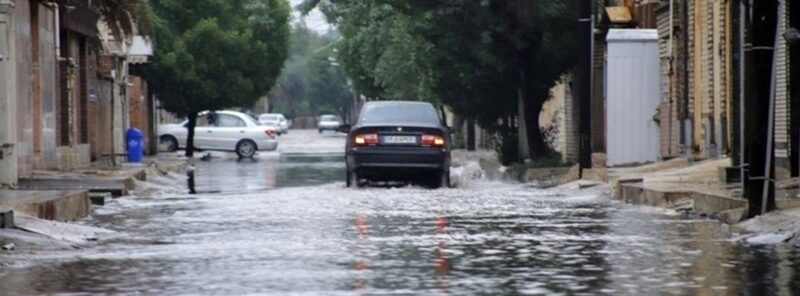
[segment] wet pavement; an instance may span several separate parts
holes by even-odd
[[[458,188],[433,190],[412,187],[349,189],[344,186],[344,165],[341,155],[291,155],[269,154],[252,161],[216,159],[196,165],[199,195],[177,194],[120,198],[95,209],[93,217],[79,223],[118,231],[101,237],[94,245],[80,250],[50,252],[14,257],[0,272],[0,295],[79,293],[167,295],[190,294],[240,295],[247,294],[307,295],[436,294],[657,295],[789,295],[800,290],[800,250],[778,245],[744,245],[733,241],[727,228],[709,220],[683,217],[661,209],[628,206],[610,200],[599,187],[582,190],[562,188],[546,189],[477,179]]]

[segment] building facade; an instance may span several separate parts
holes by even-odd
[[[128,127],[127,96],[128,80],[127,51],[107,59],[107,49],[102,46],[98,14],[87,0],[68,0],[56,2],[33,0],[0,0],[0,119],[0,187],[14,187],[19,179],[31,178],[37,170],[69,170],[88,166],[93,162],[100,163],[105,159],[109,165],[120,163],[114,157],[124,153],[124,129]],[[139,93],[146,93],[146,83],[139,81]],[[112,69],[104,72],[101,65],[109,60]],[[151,49],[144,53],[145,60],[153,53]],[[142,116],[153,114],[145,112]]]

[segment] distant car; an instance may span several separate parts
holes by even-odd
[[[213,112],[205,111],[198,114],[195,130],[194,145],[196,149],[203,150],[233,151],[241,158],[253,157],[257,151],[273,151],[277,149],[276,128],[268,126],[261,126],[249,116],[243,113],[232,111],[219,111]],[[181,148],[185,149],[188,132],[188,119],[179,124],[160,125],[158,130],[160,141],[166,151],[175,151]]]
[[[449,171],[451,158],[450,137],[450,130],[446,125],[434,106],[429,103],[404,101],[383,101],[379,102],[369,102],[364,105],[355,125],[351,127],[343,126],[342,130],[349,130],[346,147],[347,187],[363,185],[362,181],[422,181],[434,188],[449,186],[450,182]]]
[[[282,114],[278,113],[267,113],[261,114],[258,118],[258,123],[265,126],[272,126],[276,128],[278,135],[284,134],[288,133],[290,125],[289,120]]]
[[[321,115],[319,120],[318,127],[318,132],[321,133],[324,131],[334,131],[334,132],[338,131],[341,124],[336,115],[325,114],[327,115]]]

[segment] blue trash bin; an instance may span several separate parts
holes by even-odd
[[[129,128],[126,133],[126,143],[128,162],[135,163],[141,163],[143,156],[143,132],[135,128]]]

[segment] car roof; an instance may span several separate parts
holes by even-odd
[[[237,111],[229,110],[215,110],[214,113],[227,114],[243,114],[245,113]],[[211,110],[206,110],[199,112],[199,114],[206,114],[212,112]]]
[[[365,106],[370,105],[400,105],[405,104],[412,105],[410,104],[424,105],[428,105],[433,106],[430,102],[418,101],[410,101],[394,100],[390,100],[388,101],[375,101],[367,102],[366,101]]]
[[[212,111],[216,114],[225,114],[240,117],[248,117],[248,115],[244,113],[236,111],[226,110],[221,110],[217,111]],[[207,110],[199,113],[199,115],[205,115],[209,113],[211,113],[211,111]]]

